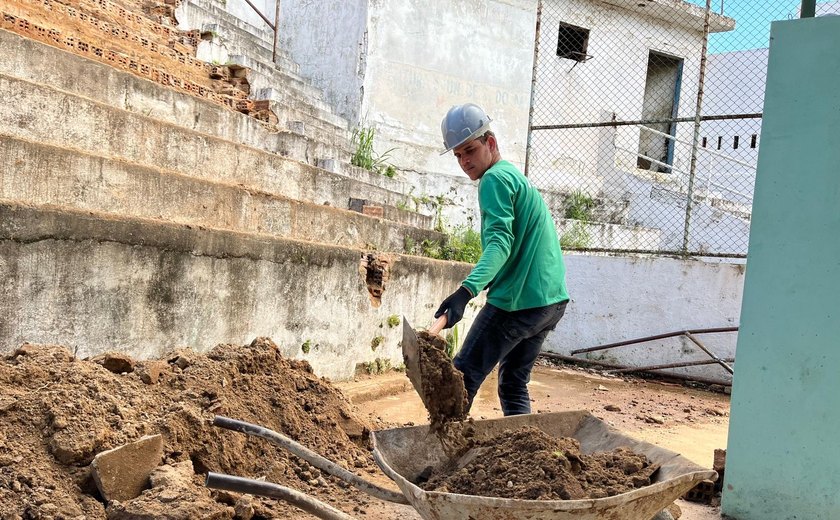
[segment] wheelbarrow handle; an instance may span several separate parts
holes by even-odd
[[[215,426],[263,438],[276,445],[283,448],[317,468],[330,474],[366,493],[382,500],[400,504],[410,504],[405,496],[400,493],[384,488],[367,481],[329,460],[315,453],[291,439],[283,435],[263,427],[223,416],[214,416],[212,424]]]
[[[273,483],[212,472],[208,472],[205,484],[208,488],[242,493],[271,498],[280,499],[322,520],[356,520],[352,517],[341,511],[302,492]]]

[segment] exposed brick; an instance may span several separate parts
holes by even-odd
[[[384,209],[382,206],[368,205],[364,205],[362,209],[362,213],[366,215],[374,217],[383,218],[384,216]]]

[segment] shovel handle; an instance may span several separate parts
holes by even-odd
[[[431,327],[428,331],[431,335],[436,335],[446,326],[447,322],[447,318],[446,314],[442,314]]]

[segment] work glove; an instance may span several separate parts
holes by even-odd
[[[474,297],[466,287],[462,286],[444,300],[434,315],[436,319],[446,313],[447,321],[445,328],[451,328],[462,319],[467,303]]]

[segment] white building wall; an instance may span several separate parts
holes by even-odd
[[[565,258],[567,269],[567,283],[571,298],[565,316],[546,342],[545,351],[568,355],[574,350],[680,330],[738,326],[739,322],[745,268],[744,264],[718,263],[660,257],[579,255],[566,253]],[[616,364],[638,366],[710,359],[690,341],[675,338],[590,353],[588,358]],[[721,358],[735,357],[737,332],[697,336],[703,344]],[[727,381],[732,378],[718,365],[708,365],[668,371],[674,373]]]
[[[543,8],[536,96],[535,125],[603,122],[611,119],[613,113],[621,120],[634,120],[642,117],[648,58],[651,51],[684,59],[679,107],[679,114],[692,113],[695,106],[702,41],[701,26],[696,30],[674,25],[636,12],[590,0],[547,0]],[[599,130],[591,128],[577,130],[562,130],[537,133],[546,145],[533,145],[529,167],[537,185],[559,189],[587,188],[594,196],[601,187],[604,172],[599,172]],[[556,56],[559,21],[591,30],[587,53],[592,57],[585,62],[579,63]],[[615,142],[633,153],[638,149],[640,129],[633,127],[619,129]],[[690,156],[686,146],[678,145],[675,151],[675,167],[687,166]],[[628,168],[635,168],[636,158],[632,153],[617,152],[616,161]],[[690,139],[690,128],[678,128],[677,138]]]
[[[369,39],[362,116],[379,128],[383,149],[396,148],[392,153],[394,163],[405,169],[431,171],[457,176],[463,175],[451,155],[441,157],[442,145],[440,123],[447,110],[454,104],[474,102],[482,106],[495,121],[493,128],[499,138],[503,156],[520,167],[524,166],[527,136],[536,16],[536,0],[406,0],[402,1],[372,1],[369,19]]]
[[[367,55],[367,32],[368,0],[319,0],[315,2],[294,2],[281,0],[281,12],[280,36],[281,48],[291,54],[292,59],[300,65],[300,74],[324,91],[326,101],[331,104],[337,113],[349,120],[352,125],[359,120]],[[273,0],[262,0],[271,4],[271,12],[274,12]]]

